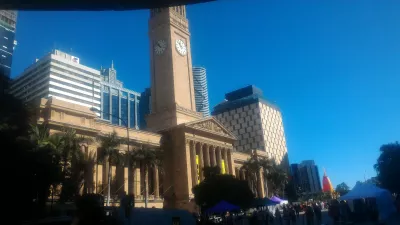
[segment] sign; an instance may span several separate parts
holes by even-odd
[[[172,217],[172,225],[180,225],[180,217]]]

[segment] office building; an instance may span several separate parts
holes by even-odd
[[[246,152],[257,149],[266,152],[268,157],[275,159],[278,164],[282,164],[287,169],[289,169],[287,153],[287,149],[281,112],[277,106],[267,101],[263,96],[262,91],[254,86],[251,85],[226,94],[223,102],[214,107],[212,114],[238,138],[234,145],[236,151]]]
[[[81,64],[79,58],[58,50],[54,50],[50,53],[38,60],[33,64],[11,81],[9,93],[25,101],[30,101],[39,98],[53,97],[68,102],[91,108],[93,107],[100,110],[100,71],[88,67]]]
[[[148,116],[151,112],[151,90],[150,88],[146,88],[145,91],[142,92],[140,98],[141,96],[141,100],[139,103],[139,117],[140,129],[146,129],[147,125],[146,118],[147,114]]]
[[[312,160],[305,160],[298,164],[299,181],[298,181],[301,188],[303,192],[308,193],[317,193],[322,191],[318,168],[314,161]]]
[[[9,78],[11,74],[12,57],[13,57],[14,48],[17,43],[15,39],[16,26],[17,20],[17,11],[9,10],[0,10],[0,48],[1,52],[0,63],[0,71],[2,75]]]
[[[201,112],[206,117],[210,116],[209,104],[208,93],[207,82],[206,73],[206,69],[202,67],[193,67],[193,76],[194,86],[195,96],[196,110],[197,112]]]
[[[299,186],[300,186],[300,177],[299,168],[299,164],[291,164],[290,167],[290,176],[293,182],[296,187]]]
[[[101,69],[101,88],[102,92],[101,96],[102,108],[101,118],[104,120],[109,121],[111,124],[138,129],[140,128],[139,101],[140,103],[140,93],[127,89],[123,87],[123,83],[117,79],[117,71],[115,70],[113,62],[111,64],[111,68]]]

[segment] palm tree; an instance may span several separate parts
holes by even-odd
[[[146,178],[148,177],[148,169],[153,167],[156,166],[161,167],[162,163],[163,155],[163,151],[160,150],[160,149],[144,147],[143,146],[134,152],[136,156],[138,161],[143,165],[145,172],[145,180],[144,178],[145,186],[144,184],[145,190],[145,208],[147,208],[148,193],[147,186],[147,182]]]
[[[128,173],[129,175],[129,172],[133,172],[131,176],[128,175],[128,190],[132,190],[130,189],[134,188],[136,171],[135,167],[136,168],[138,166],[139,162],[139,158],[137,153],[135,152],[137,151],[129,151],[131,152],[126,152],[125,155],[128,168]]]
[[[275,193],[279,193],[281,192],[283,197],[283,191],[285,186],[288,182],[288,177],[286,172],[282,169],[277,166],[275,166],[275,168],[272,172],[267,175],[269,179],[271,182],[273,190]]]
[[[107,196],[107,201],[106,205],[109,206],[110,202],[111,192],[111,168],[112,163],[116,157],[118,157],[119,150],[118,152],[117,148],[120,144],[121,143],[116,132],[115,131],[107,135],[103,136],[99,136],[99,140],[101,144],[101,149],[102,157],[100,158],[104,158],[108,160],[108,165],[109,163],[108,170],[108,177]]]
[[[263,171],[264,185],[265,190],[266,194],[267,198],[269,194],[268,182],[268,178],[269,174],[271,174],[274,170],[276,166],[276,164],[274,160],[267,157],[263,158],[260,158],[258,161],[259,164]]]
[[[249,159],[243,163],[242,168],[243,169],[246,171],[246,177],[248,177],[249,178],[250,186],[253,191],[257,196],[261,196],[261,194],[258,189],[257,186],[259,175],[261,168],[261,166],[255,158],[251,158]]]

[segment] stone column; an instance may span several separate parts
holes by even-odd
[[[204,180],[204,174],[203,170],[204,166],[203,149],[203,145],[205,144],[200,143],[199,146],[199,168],[200,182]]]
[[[103,195],[106,196],[107,196],[108,190],[108,178],[109,166],[108,156],[105,156],[103,161],[103,165],[102,167],[103,171],[102,175],[103,175],[102,179],[103,183],[101,190],[103,191]]]
[[[141,195],[141,172],[140,168],[134,168],[135,171],[134,176],[134,193],[135,197]]]
[[[127,194],[129,194],[129,168],[127,167],[123,167],[124,188],[124,192]]]
[[[197,186],[197,175],[196,160],[196,156],[195,143],[196,142],[192,141],[190,143],[190,155],[191,163],[192,181],[192,186],[193,188],[196,184]],[[190,189],[191,191],[191,186]]]
[[[155,164],[153,168],[154,176],[153,175],[154,182],[154,196],[156,199],[159,198],[159,179],[158,166],[156,165]]]
[[[233,174],[235,173],[231,172],[230,165],[228,159],[228,153],[229,149],[225,148],[223,150],[223,157],[225,169],[226,174]]]
[[[216,157],[217,161],[217,164],[221,170],[221,174],[222,172],[222,156],[221,152],[222,150],[219,146],[216,151],[217,159]]]
[[[232,149],[227,149],[227,153],[228,165],[230,172],[231,170],[231,175],[234,175],[235,176],[234,163],[232,156]]]
[[[204,144],[202,148],[204,160],[204,166],[210,167],[210,160],[209,145],[205,144]]]
[[[264,198],[265,196],[264,190],[263,179],[263,173],[261,169],[260,170],[257,174],[257,186],[259,198]]]
[[[211,166],[217,166],[216,156],[215,152],[215,148],[214,146],[210,146],[210,151],[209,149],[211,161]]]
[[[239,168],[235,168],[235,172],[236,176],[237,179],[241,180],[240,173],[239,172]]]

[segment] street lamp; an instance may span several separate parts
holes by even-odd
[[[130,159],[129,155],[130,151],[130,147],[129,130],[129,126],[126,120],[123,119],[117,116],[110,113],[107,113],[107,114],[116,118],[120,120],[125,124],[127,135],[127,145],[128,163],[128,168],[131,169],[130,166]],[[93,112],[104,113],[106,113],[96,108],[92,107],[89,109]],[[108,187],[108,193],[107,202],[107,206],[109,205],[110,191],[110,187]],[[131,188],[129,188],[129,177],[128,180],[128,195]],[[109,166],[111,166],[110,164]],[[128,173],[129,175],[129,172]]]

